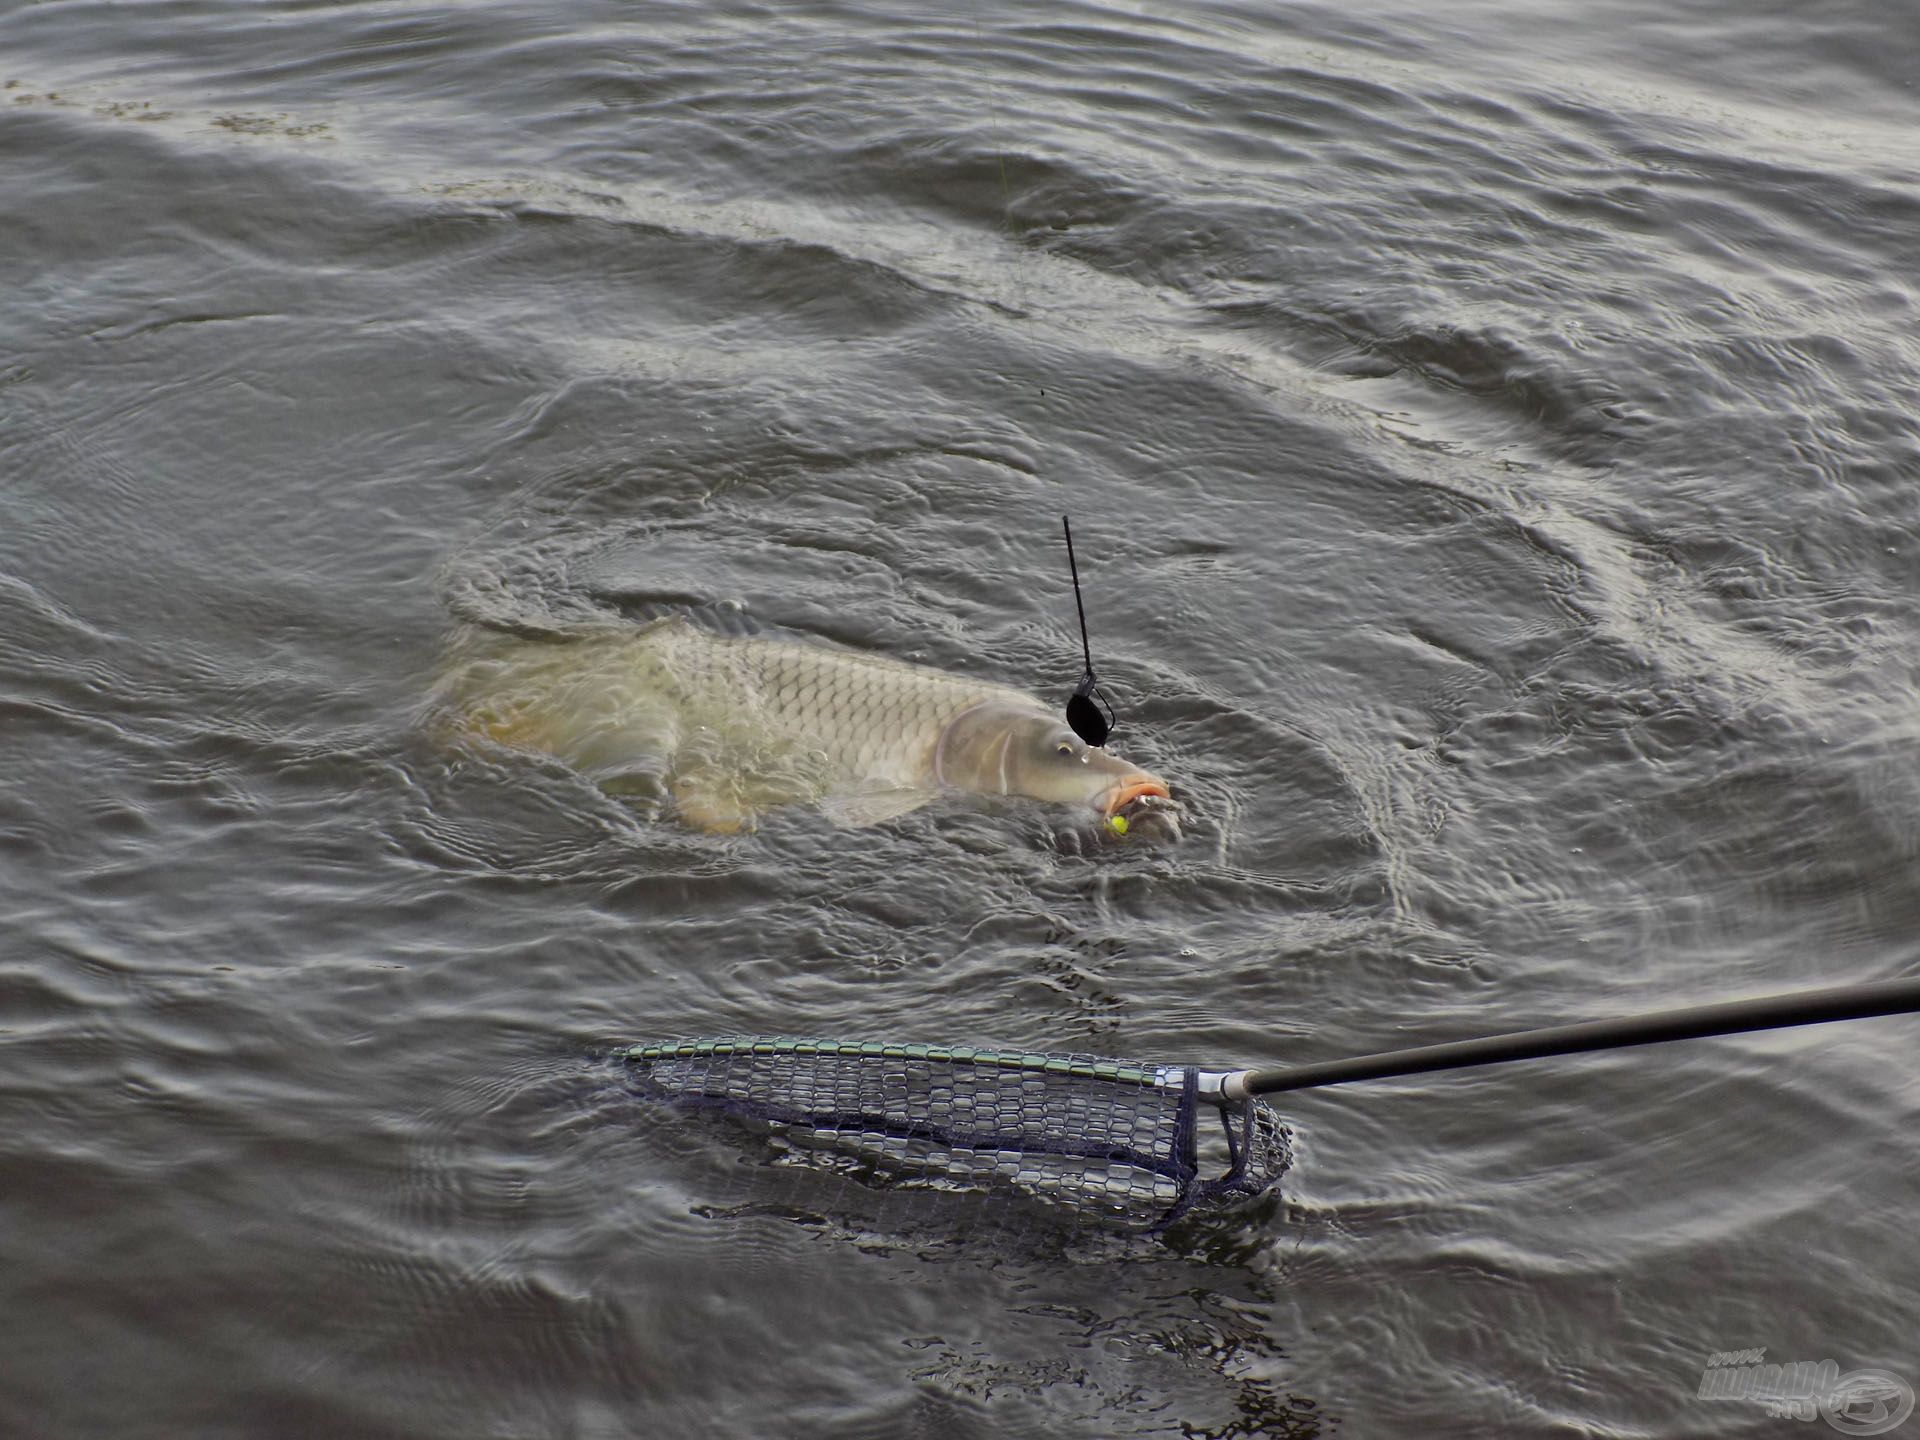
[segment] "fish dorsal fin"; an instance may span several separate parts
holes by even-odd
[[[738,603],[682,597],[634,600],[617,595],[607,595],[596,592],[594,598],[614,611],[628,623],[648,628],[664,622],[678,620],[703,633],[729,639],[754,638],[779,634],[782,627],[759,619]]]
[[[826,798],[820,804],[821,810],[833,824],[842,828],[856,829],[869,827],[912,812],[929,803],[933,797],[932,792],[907,788],[899,788]]]

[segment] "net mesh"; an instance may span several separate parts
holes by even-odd
[[[1159,1230],[1188,1214],[1244,1203],[1277,1183],[1290,1161],[1288,1132],[1272,1109],[1258,1101],[1230,1102],[1202,1091],[1197,1068],[1141,1065],[1083,1056],[794,1038],[731,1037],[638,1046],[624,1052],[635,1092],[658,1103],[718,1112],[777,1132],[795,1147],[858,1160],[877,1182],[965,1191],[1014,1192],[1131,1230]]]

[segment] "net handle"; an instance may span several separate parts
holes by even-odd
[[[1324,1086],[1654,1043],[1920,1011],[1920,978],[1801,991],[1663,1012],[1522,1031],[1308,1065],[1239,1071],[1223,1078],[1221,1092],[1231,1100]]]

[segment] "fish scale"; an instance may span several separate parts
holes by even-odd
[[[1032,707],[1038,703],[1012,688],[958,678],[898,661],[773,640],[708,636],[688,626],[670,641],[669,655],[699,652],[705,671],[737,667],[741,692],[753,698],[797,739],[818,741],[829,754],[845,753],[856,768],[867,769],[883,761],[916,762],[937,737],[938,728],[958,710],[988,699]]]

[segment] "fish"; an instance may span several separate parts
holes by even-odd
[[[786,805],[812,802],[836,825],[859,829],[910,813],[944,794],[1023,797],[1088,809],[1111,834],[1179,831],[1167,781],[1079,737],[1039,700],[1014,688],[899,660],[783,637],[722,635],[675,615],[646,624],[587,627],[562,639],[528,638],[466,626],[455,639],[430,703],[435,729],[449,740],[551,755],[617,795],[665,791],[682,821],[714,834],[753,829],[764,812]]]

